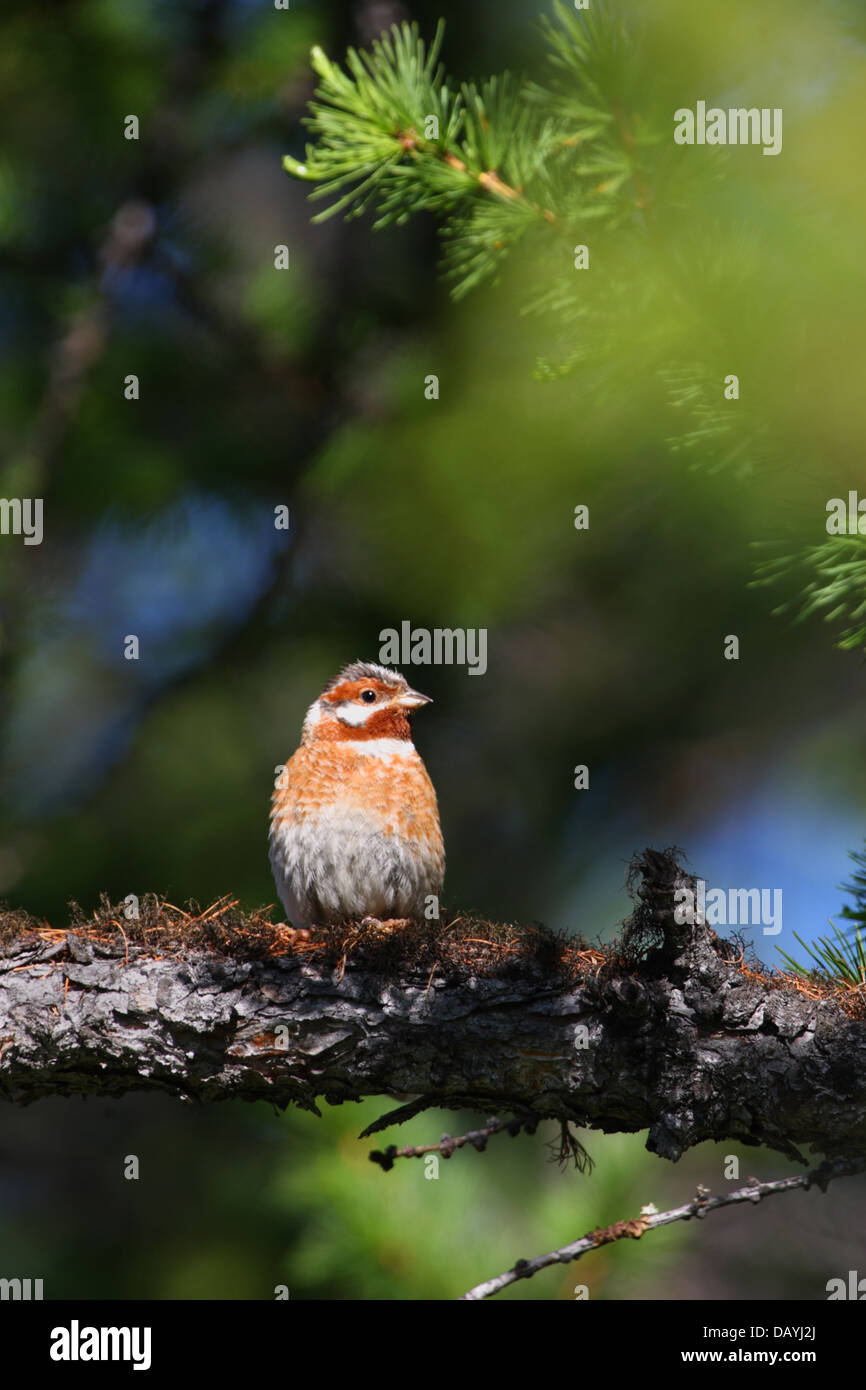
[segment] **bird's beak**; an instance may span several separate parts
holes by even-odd
[[[396,701],[397,706],[406,710],[413,710],[432,702],[431,698],[412,689],[409,689],[400,695]]]

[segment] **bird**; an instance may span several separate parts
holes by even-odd
[[[269,857],[278,893],[292,929],[307,932],[316,925],[353,921],[391,930],[414,921],[436,919],[446,863],[435,790],[412,738],[410,719],[415,711],[433,702],[410,686],[401,673],[372,662],[355,661],[330,680],[306,713],[299,746],[278,777],[271,803]]]

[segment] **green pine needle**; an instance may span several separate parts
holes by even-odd
[[[804,978],[830,983],[843,983],[855,986],[866,983],[866,942],[858,926],[851,939],[847,937],[830,921],[835,937],[819,937],[810,946],[795,932],[796,940],[814,963],[812,966],[803,965],[778,947],[776,948],[790,971]]]
[[[855,924],[852,934],[847,936],[831,921],[833,937],[821,937],[809,946],[796,932],[795,938],[814,964],[805,966],[777,947],[789,970],[803,977],[831,983],[841,983],[856,986],[866,983],[866,887],[866,850],[851,852],[849,856],[857,867],[851,882],[842,885],[842,890],[852,896],[853,904],[845,904],[842,909],[842,917]]]
[[[778,615],[793,613],[795,623],[819,614],[827,624],[842,620],[844,626],[834,645],[843,650],[866,649],[866,535],[832,535],[819,544],[807,547],[800,553],[765,560],[757,568],[753,587],[770,585],[792,577],[804,580],[800,594],[773,610]]]
[[[453,87],[438,62],[444,31],[441,21],[428,48],[414,24],[395,25],[366,51],[348,50],[343,68],[314,47],[310,60],[319,79],[305,124],[313,137],[302,159],[287,154],[282,164],[289,175],[315,185],[310,196],[332,200],[313,220],[319,222],[342,212],[348,219],[374,210],[376,228],[403,223],[422,209],[442,218],[447,277],[457,298],[496,272],[503,258],[531,228],[544,228],[565,240],[559,252],[565,260],[568,243],[588,221],[623,219],[634,204],[635,140],[624,140],[622,123],[604,94],[613,54],[620,54],[621,30],[606,13],[575,19],[558,3],[555,21],[544,26],[550,42],[554,81],[550,92],[507,74]]]

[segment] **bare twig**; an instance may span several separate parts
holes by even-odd
[[[747,1185],[727,1194],[710,1196],[707,1188],[699,1187],[695,1199],[684,1205],[659,1214],[646,1207],[638,1218],[618,1222],[607,1228],[598,1228],[570,1244],[530,1260],[518,1260],[511,1270],[477,1285],[462,1296],[462,1301],[478,1301],[491,1297],[519,1280],[530,1278],[550,1265],[576,1262],[592,1249],[627,1238],[638,1239],[649,1231],[680,1221],[703,1218],[711,1211],[727,1206],[745,1203],[759,1204],[765,1197],[801,1188],[807,1190],[816,1184],[823,1192],[833,1178],[856,1175],[866,1170],[866,1157],[827,1161],[806,1173],[766,1182],[753,1178],[747,1179]]]
[[[517,1117],[503,1121],[494,1116],[488,1119],[486,1126],[457,1137],[444,1133],[438,1142],[415,1146],[409,1145],[399,1149],[392,1144],[384,1151],[372,1151],[369,1156],[371,1161],[379,1164],[384,1171],[390,1171],[397,1158],[417,1158],[432,1153],[440,1153],[443,1159],[449,1159],[456,1150],[470,1144],[480,1153],[486,1149],[488,1137],[506,1130],[514,1138],[523,1130],[528,1134],[534,1134],[540,1118],[531,1114],[524,1117]]]

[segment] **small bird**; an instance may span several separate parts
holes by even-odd
[[[364,920],[389,927],[435,914],[424,912],[432,895],[438,900],[444,877],[445,858],[435,791],[411,737],[410,714],[432,701],[409,686],[402,674],[373,663],[359,661],[345,667],[325,688],[306,713],[300,746],[281,773],[272,801],[268,852],[278,891],[290,923],[297,930],[345,920]]]

